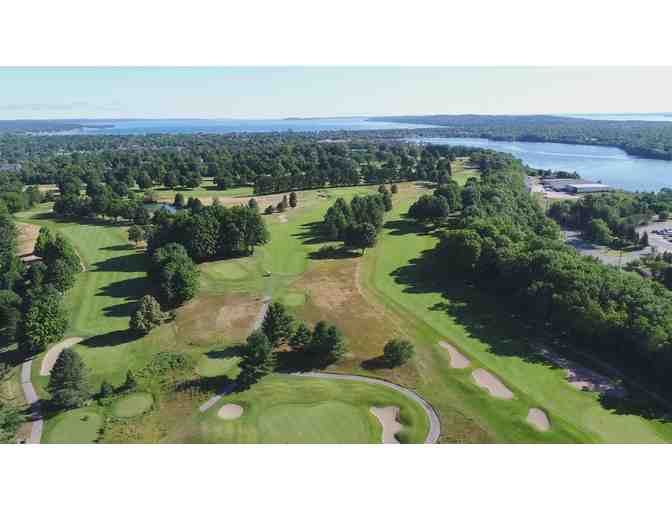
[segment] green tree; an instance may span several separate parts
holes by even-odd
[[[382,193],[384,207],[386,212],[388,212],[392,210],[393,206],[391,195],[386,189],[384,193]]]
[[[16,407],[3,402],[0,399],[0,443],[8,443],[13,441],[16,433],[24,420],[22,412]]]
[[[144,334],[148,333],[152,329],[162,324],[166,318],[166,314],[162,311],[159,303],[152,295],[144,295],[140,301],[138,307],[131,317],[130,322],[130,329],[136,332]]]
[[[161,302],[170,307],[176,307],[193,298],[198,291],[200,284],[198,267],[188,255],[184,246],[176,243],[170,243],[155,251],[149,271],[150,279],[157,285]]]
[[[584,232],[584,236],[589,240],[602,245],[608,245],[612,243],[614,237],[607,223],[602,219],[591,219]]]
[[[292,191],[289,196],[289,204],[291,208],[295,208],[297,205],[298,201],[297,194],[293,191]]]
[[[21,322],[19,337],[21,346],[24,351],[30,353],[42,352],[48,345],[62,340],[68,324],[68,316],[59,294],[56,290],[48,286],[32,295]]]
[[[308,327],[302,322],[298,326],[289,340],[289,345],[295,350],[299,351],[303,351],[309,349],[312,339],[312,333]]]
[[[181,193],[177,193],[174,198],[173,206],[178,209],[181,209],[185,207],[185,198],[183,194]]]
[[[242,361],[240,362],[241,371],[239,378],[241,385],[247,386],[259,380],[260,378],[273,372],[276,365],[276,359],[271,342],[261,330],[256,330],[249,335],[247,339]]]
[[[449,262],[446,267],[450,272],[469,273],[473,271],[480,258],[483,248],[483,241],[478,233],[470,229],[449,230],[442,234],[439,249],[440,252]]]
[[[398,188],[397,184],[392,184],[391,187],[391,193],[393,194],[397,194],[398,192]]]
[[[251,199],[248,202],[248,206],[249,208],[254,210],[258,212],[259,208],[257,201],[253,198],[249,198]]]
[[[351,247],[361,249],[363,255],[366,249],[375,246],[377,239],[377,230],[371,223],[362,223],[350,226],[346,235],[346,244]]]
[[[55,405],[60,408],[69,408],[80,407],[89,399],[91,395],[88,383],[88,375],[87,370],[80,356],[73,350],[69,348],[63,350],[60,354],[51,372],[49,383],[47,388],[52,396],[52,400]]]
[[[143,228],[137,225],[132,225],[128,231],[128,235],[129,241],[133,242],[137,246],[141,242],[145,240],[145,232]]]
[[[383,358],[388,367],[397,367],[402,365],[409,361],[413,357],[415,352],[413,344],[408,341],[400,339],[393,339],[386,343],[384,347]]]
[[[323,321],[319,321],[316,325],[312,337],[309,352],[315,356],[320,363],[328,365],[340,360],[346,352],[345,345],[342,334],[335,326],[329,325]]]
[[[100,390],[98,396],[101,400],[103,400],[109,398],[114,395],[115,390],[111,383],[110,383],[106,380],[104,380],[101,384]]]
[[[55,241],[55,237],[52,231],[46,226],[42,226],[39,231],[37,239],[34,246],[34,254],[39,257],[43,258],[47,256],[49,248]]]
[[[293,318],[287,311],[284,305],[278,301],[270,304],[262,323],[261,328],[264,333],[274,347],[281,345],[291,337],[293,330]]]

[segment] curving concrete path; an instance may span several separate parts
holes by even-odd
[[[384,380],[355,375],[327,373],[325,372],[306,372],[304,373],[294,373],[289,375],[299,377],[309,377],[327,379],[334,379],[356,381],[385,386],[405,395],[419,404],[425,411],[428,417],[430,425],[429,431],[424,443],[436,443],[440,436],[440,419],[437,413],[434,409],[428,402],[413,391],[402,386]]]
[[[41,408],[39,402],[39,397],[31,381],[32,364],[33,360],[31,359],[24,362],[21,369],[20,380],[25,399],[30,406],[31,412],[31,429],[30,436],[27,443],[35,444],[40,443],[44,424],[41,412]]]

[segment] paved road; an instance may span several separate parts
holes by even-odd
[[[356,381],[385,386],[405,395],[419,404],[425,411],[429,420],[430,428],[424,443],[436,443],[440,436],[440,420],[438,414],[429,403],[412,390],[384,380],[354,375],[317,372],[308,372],[304,373],[295,373],[289,375],[300,377],[309,377],[327,379],[335,379]]]
[[[31,431],[30,436],[27,442],[35,444],[40,443],[44,424],[42,417],[39,401],[40,400],[31,381],[32,364],[33,360],[31,359],[23,363],[21,370],[20,380],[22,389],[26,400],[31,408]]]

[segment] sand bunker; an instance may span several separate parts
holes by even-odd
[[[547,414],[543,410],[536,408],[530,408],[527,417],[527,422],[536,428],[541,431],[548,431],[550,428],[550,423]]]
[[[548,348],[540,348],[539,353],[554,364],[565,369],[568,383],[576,389],[588,391],[594,391],[612,396],[619,397],[625,396],[626,392],[625,388],[616,380],[596,372],[578,363],[567,359]]]
[[[440,346],[448,351],[450,360],[450,364],[451,368],[460,369],[467,368],[470,364],[470,360],[454,347],[450,344],[444,341],[439,342]]]
[[[52,346],[43,358],[40,370],[40,376],[48,376],[62,351],[82,341],[83,337],[70,337]]]
[[[505,399],[513,399],[513,393],[494,375],[486,370],[480,368],[473,371],[472,376],[478,386],[479,385],[485,389],[494,397]]]
[[[234,420],[239,418],[243,413],[243,408],[236,404],[226,404],[220,408],[217,415],[220,419],[227,420]]]
[[[388,406],[386,407],[371,407],[370,410],[373,415],[379,420],[383,429],[382,436],[382,443],[387,444],[398,444],[399,442],[394,435],[402,429],[402,425],[398,422],[399,412],[399,407],[395,406]]]
[[[288,219],[286,215],[285,214],[281,214],[279,215],[278,216],[278,221],[281,223],[287,223],[288,221]]]

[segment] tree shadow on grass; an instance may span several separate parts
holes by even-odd
[[[207,352],[206,356],[211,359],[223,359],[233,357],[243,357],[245,349],[245,344],[237,344],[235,345],[229,346],[222,349],[214,350]]]
[[[301,240],[303,244],[318,244],[330,241],[323,235],[322,229],[323,221],[316,221],[303,224],[300,227],[300,231],[291,235]]]
[[[146,261],[146,257],[144,253],[127,253],[129,254],[112,257],[96,263],[91,271],[100,272],[144,272],[147,266]]]
[[[311,253],[307,256],[312,260],[326,260],[347,259],[361,257],[361,253],[349,250],[349,249],[343,246],[339,247],[333,246],[326,246],[321,249]]]
[[[99,248],[103,251],[131,251],[136,247],[130,243],[126,243],[128,244],[122,244],[111,246],[110,246]]]
[[[450,264],[449,260],[437,260],[430,251],[425,251],[408,265],[397,269],[390,274],[396,282],[404,286],[404,292],[411,294],[435,293],[441,296],[429,309],[444,312],[467,331],[468,336],[488,345],[490,352],[496,355],[521,358],[525,361],[553,368],[561,368],[558,364],[545,357],[540,349],[540,345],[548,345],[564,351],[562,344],[554,343],[558,335],[553,335],[549,325],[540,321],[526,320],[519,316],[511,305],[511,296],[499,296],[494,292],[481,290],[466,281],[448,279],[445,264]],[[627,388],[626,396],[614,394],[601,394],[599,400],[602,406],[619,414],[634,414],[645,418],[668,421],[672,414],[669,406],[659,405],[651,396],[633,388]],[[571,358],[590,369],[591,362],[585,359],[576,360],[576,353],[571,353]],[[596,372],[603,372],[598,366]]]
[[[276,353],[276,372],[281,373],[309,372],[314,370],[325,369],[330,363],[323,362],[312,355],[299,351],[281,351]]]
[[[616,396],[608,394],[601,394],[599,398],[600,404],[606,409],[611,410],[614,414],[621,415],[633,415],[640,416],[647,419],[656,420],[666,423],[672,421],[672,411],[669,407],[655,400],[636,389],[631,387],[626,387],[626,396]]]
[[[136,340],[142,337],[143,335],[128,329],[124,330],[119,330],[91,337],[81,342],[81,345],[92,348],[103,347],[112,347],[128,343]]]
[[[365,360],[361,362],[361,367],[367,370],[371,370],[373,371],[392,368],[382,355]]]

